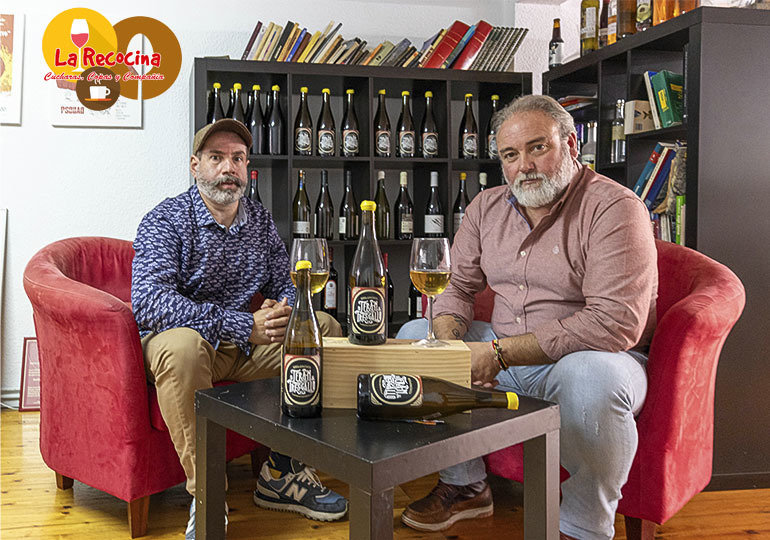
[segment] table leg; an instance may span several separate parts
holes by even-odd
[[[525,442],[523,447],[524,459],[524,534],[525,540],[545,539],[550,540],[558,540],[559,536],[559,431],[555,430]]]
[[[197,414],[196,428],[196,540],[221,540],[225,538],[224,508],[225,502],[225,437],[226,431],[224,427],[213,422]]]
[[[373,494],[350,485],[350,505],[349,512],[350,516],[349,535],[350,540],[393,540],[393,504],[394,499],[393,487]]]

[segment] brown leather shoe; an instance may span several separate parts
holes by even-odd
[[[414,529],[422,531],[440,531],[448,528],[458,521],[465,519],[489,517],[493,515],[493,504],[491,491],[486,479],[472,484],[461,486],[446,484],[440,481],[430,494],[423,498],[408,505],[402,514],[401,519],[404,524]]]

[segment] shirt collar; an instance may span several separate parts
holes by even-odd
[[[187,192],[190,194],[197,223],[202,227],[212,225],[216,225],[223,229],[228,230],[224,226],[218,223],[213,217],[202,198],[197,185],[193,185]],[[248,214],[243,203],[239,201],[237,213],[233,222],[229,228],[235,232],[248,221]]]

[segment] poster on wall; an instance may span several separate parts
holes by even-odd
[[[24,15],[16,14],[0,14],[0,124],[21,125],[21,107],[24,31]]]

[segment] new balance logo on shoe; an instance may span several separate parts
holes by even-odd
[[[300,487],[297,483],[291,483],[285,493],[286,497],[291,497],[297,502],[301,502],[303,498],[307,493],[308,489],[304,487]]]

